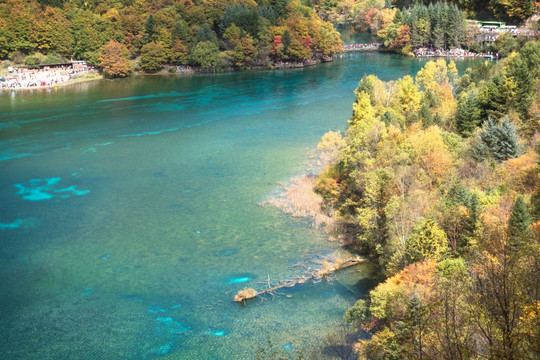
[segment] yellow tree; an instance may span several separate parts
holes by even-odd
[[[430,61],[419,71],[416,77],[416,83],[425,90],[435,90],[439,86],[443,86],[448,83],[452,84],[457,77],[457,69],[454,62],[447,63],[444,59],[439,59],[436,61]]]
[[[452,163],[452,159],[441,135],[440,129],[436,126],[432,126],[424,131],[419,131],[408,138],[410,144],[412,149],[412,156],[413,162],[417,164],[420,168],[424,170],[427,175],[430,179],[432,184],[435,182],[441,182],[444,178],[448,170]]]
[[[420,110],[421,98],[421,94],[418,88],[414,83],[413,78],[408,75],[396,81],[396,86],[398,87],[397,96],[394,97],[393,102],[394,107],[402,111],[407,118],[411,118],[411,115],[415,114]]]
[[[101,50],[100,62],[99,64],[106,77],[114,78],[125,77],[129,75],[131,71],[131,65],[128,59],[128,52],[125,46],[118,42],[111,40],[108,44],[104,45]]]

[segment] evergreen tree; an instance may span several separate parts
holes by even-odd
[[[509,73],[516,82],[515,107],[523,120],[528,118],[531,106],[533,102],[535,93],[535,81],[528,68],[526,63],[522,60],[521,56],[516,56],[509,62]]]
[[[440,113],[436,112],[433,117],[433,123],[438,125],[442,124],[442,117],[438,114]]]
[[[184,41],[188,40],[189,28],[185,20],[181,19],[175,23],[175,26],[172,32],[172,37],[175,39],[179,39],[183,41]]]
[[[361,324],[365,322],[365,321],[369,319],[369,302],[360,298],[353,306],[346,311],[345,316],[345,321],[349,324]]]
[[[519,195],[516,200],[508,223],[509,244],[512,251],[516,251],[521,244],[524,240],[528,232],[528,229],[532,222],[531,216],[524,201],[522,196]]]
[[[270,0],[269,2],[271,7],[275,13],[277,18],[281,18],[285,17],[286,13],[286,9],[288,4],[288,0]]]
[[[478,198],[476,194],[471,194],[465,186],[461,184],[451,186],[443,199],[443,210],[440,222],[442,228],[446,231],[452,251],[459,254],[463,252],[467,247],[472,239],[476,234],[479,218],[479,209]]]
[[[372,106],[375,106],[374,82],[373,76],[374,75],[370,76],[364,75],[360,82],[355,91],[355,94],[358,94],[363,91],[364,92],[370,96],[370,99]]]
[[[430,126],[433,125],[433,118],[430,111],[428,107],[424,104],[421,108],[419,114],[419,118],[421,121],[425,129],[426,128]]]
[[[206,22],[204,25],[200,27],[199,31],[196,37],[196,43],[205,42],[205,41],[209,41],[217,45],[218,41],[217,37],[215,33]]]
[[[461,253],[466,249],[469,244],[471,239],[475,237],[480,219],[480,213],[478,197],[476,194],[470,195],[470,197],[466,205],[468,212],[468,216],[464,219],[463,234],[461,235],[457,245],[458,252]]]
[[[537,186],[537,187],[536,191],[532,194],[531,199],[532,214],[531,214],[534,221],[539,221],[540,219],[540,186]],[[535,170],[538,177],[540,174],[540,159],[539,159],[536,166]],[[538,155],[538,153],[540,149],[538,148],[537,147],[536,151]]]
[[[479,134],[479,142],[473,146],[472,150],[473,152],[473,157],[478,161],[482,161],[490,158],[491,152],[497,145],[497,139],[495,135],[496,124],[493,120],[489,119],[483,124],[482,130]]]
[[[408,336],[405,337],[409,344],[409,354],[411,354],[414,359],[422,359],[424,356],[425,337],[423,336],[426,329],[427,321],[427,317],[429,310],[422,302],[417,293],[414,293],[408,305],[408,311],[403,323],[405,325],[403,329]]]
[[[479,142],[472,148],[472,156],[479,161],[491,158],[499,162],[518,157],[521,153],[521,147],[518,142],[520,138],[517,136],[515,126],[506,119],[498,126],[493,120],[489,119],[484,125],[482,130],[479,134]]]
[[[510,123],[509,119],[505,119],[500,126],[496,127],[495,136],[497,140],[496,146],[492,149],[495,160],[502,161],[512,158],[518,157],[521,153],[521,148],[518,143],[519,139],[516,133],[516,129],[514,125]]]
[[[500,118],[504,116],[508,109],[510,100],[505,91],[506,86],[504,77],[500,74],[496,74],[487,81],[478,94],[478,104],[481,111],[481,117],[485,119],[489,117]]]
[[[290,32],[287,30],[285,30],[282,37],[282,42],[284,46],[284,51],[286,52],[291,42],[292,38]]]
[[[397,25],[400,25],[404,23],[404,16],[400,9],[396,9],[396,11],[393,19],[392,22]]]
[[[427,6],[423,5],[419,6],[419,27],[420,35],[422,42],[423,45],[426,46],[428,45],[430,41],[431,25],[431,20],[429,12]]]
[[[147,20],[145,24],[145,43],[152,41],[155,34],[156,21],[153,15],[154,14],[150,14],[147,19]]]
[[[276,16],[275,12],[272,7],[266,6],[259,6],[256,10],[257,15],[266,19],[271,23],[269,24],[275,24],[276,22]]]
[[[444,29],[445,25],[443,19],[442,11],[442,7],[440,3],[436,3],[438,4],[432,6],[431,17],[432,15],[432,25],[431,40],[431,44],[436,48],[443,48],[445,43],[444,38],[445,34],[444,33]]]
[[[392,123],[398,123],[398,122],[396,118],[391,112],[387,111],[381,116],[381,121],[382,121],[388,126]]]
[[[410,16],[408,16],[407,23],[409,25],[410,29],[410,44],[411,44],[413,48],[420,47],[421,45],[421,41],[419,37],[418,30],[418,20],[416,12],[412,11],[410,11]],[[395,16],[394,19],[395,21]]]
[[[476,98],[476,93],[472,91],[467,93],[463,93],[460,97],[458,103],[458,109],[456,118],[456,122],[457,128],[460,134],[465,137],[471,136],[475,129],[480,125],[481,121],[481,115]]]
[[[238,19],[246,13],[250,11],[245,4],[233,4],[228,6],[222,16],[221,21],[219,25],[219,31],[221,35],[234,23],[238,26]]]
[[[440,104],[440,100],[431,88],[429,88],[423,93],[422,98],[422,104],[427,106],[428,108],[432,109],[439,106]]]
[[[456,48],[460,47],[463,42],[466,28],[465,18],[463,13],[454,3],[448,7],[448,16],[447,35],[448,47],[452,48]]]
[[[519,57],[524,61],[530,74],[531,78],[538,79],[540,76],[540,41],[531,41],[526,43],[520,51]]]
[[[441,26],[444,32],[444,48],[448,48],[449,46],[449,41],[448,43],[449,35],[449,20],[450,6],[445,1],[441,6]]]

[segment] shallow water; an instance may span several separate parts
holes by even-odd
[[[280,190],[279,183],[303,172],[320,137],[327,131],[343,129],[351,112],[354,88],[363,75],[373,73],[386,80],[415,73],[425,61],[382,54],[348,54],[332,63],[302,70],[249,72],[187,77],[164,77],[154,76],[83,83],[52,90],[0,93],[0,352],[7,359],[249,359],[269,341],[283,353],[319,346],[326,330],[341,321],[344,311],[372,285],[369,264],[339,274],[334,281],[299,286],[285,292],[284,296],[243,306],[232,302],[233,295],[243,287],[265,288],[266,282],[292,278],[303,273],[303,268],[290,266],[301,261],[315,268],[318,260],[338,250],[337,244],[328,242],[327,236],[312,228],[307,220],[295,219],[275,209],[257,205]]]

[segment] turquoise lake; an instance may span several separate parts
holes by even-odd
[[[246,306],[232,302],[234,294],[245,287],[264,289],[268,278],[273,282],[300,276],[305,270],[293,264],[305,263],[316,269],[320,260],[340,250],[338,244],[328,241],[327,235],[313,228],[308,220],[291,217],[274,208],[257,205],[282,191],[281,183],[304,172],[323,133],[344,129],[352,111],[353,91],[363,74],[375,74],[386,81],[417,72],[425,61],[385,54],[346,54],[332,62],[301,70],[230,73],[187,77],[151,76],[83,83],[50,90],[0,93],[0,355],[2,359],[253,359],[258,349],[269,344],[285,355],[322,346],[327,331],[342,321],[345,310],[374,285],[368,264],[338,274],[333,281],[297,286],[261,303],[257,299]],[[462,71],[470,62],[460,61],[457,66]]]

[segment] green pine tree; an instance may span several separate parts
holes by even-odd
[[[538,189],[532,194],[531,198],[532,214],[531,214],[534,220],[536,221],[540,220],[540,189]]]
[[[442,48],[444,45],[444,26],[442,12],[442,6],[440,2],[439,2],[432,6],[431,14],[432,22],[431,39],[431,43],[434,47],[438,48]]]
[[[524,240],[528,233],[528,229],[532,222],[531,216],[524,201],[523,197],[519,195],[516,200],[508,223],[508,231],[510,247],[514,250],[519,247]]]
[[[150,14],[147,19],[146,23],[145,24],[145,35],[144,39],[145,43],[148,43],[152,41],[155,34],[155,32],[156,22],[154,16]]]
[[[479,142],[472,147],[472,157],[478,161],[482,161],[488,159],[493,159],[499,162],[520,156],[522,150],[516,130],[515,126],[506,118],[501,124],[497,125],[493,120],[489,119],[484,125],[482,130],[479,134]]]
[[[483,119],[490,117],[498,119],[503,117],[507,112],[510,104],[505,92],[506,86],[504,77],[500,74],[496,74],[487,81],[480,91],[478,97],[479,108],[481,109],[481,116]]]
[[[383,121],[384,122],[386,126],[388,126],[392,123],[398,123],[398,122],[394,115],[392,115],[392,113],[388,111],[386,111],[381,117],[381,121]]]
[[[370,100],[372,105],[375,106],[375,100],[374,87],[373,76],[369,77],[371,76],[364,75],[362,78],[355,91],[355,93],[359,93],[363,91],[370,96]]]
[[[476,93],[472,91],[467,93],[463,93],[460,97],[458,103],[458,111],[456,119],[457,128],[460,134],[465,137],[471,136],[475,129],[480,125],[481,121],[481,115],[480,111],[476,97]]]
[[[218,43],[217,35],[215,33],[206,22],[204,25],[200,27],[199,31],[196,37],[196,43],[205,42],[205,41],[209,41],[217,45]]]
[[[419,118],[422,122],[422,124],[424,128],[428,128],[429,126],[433,125],[433,118],[430,111],[428,107],[424,104],[421,108],[419,114]]]
[[[533,102],[535,94],[535,83],[534,78],[528,68],[527,65],[520,56],[515,56],[509,64],[509,73],[517,83],[515,99],[515,107],[523,120],[528,118],[531,106]]]
[[[448,7],[448,15],[447,36],[448,46],[451,48],[455,48],[460,47],[464,40],[465,29],[466,27],[465,18],[463,13],[454,3]]]
[[[514,125],[506,118],[495,130],[495,135],[496,141],[494,145],[491,150],[495,159],[499,161],[504,161],[509,159],[518,157],[521,153],[521,147],[518,142],[519,138],[516,133],[516,129]]]
[[[531,199],[531,204],[532,212],[531,214],[534,221],[539,221],[540,219],[540,187],[537,187],[536,191],[532,194]],[[540,174],[540,158],[537,162],[536,168],[535,168],[537,176]],[[540,148],[538,147],[537,146],[536,151],[538,153],[540,152]]]

